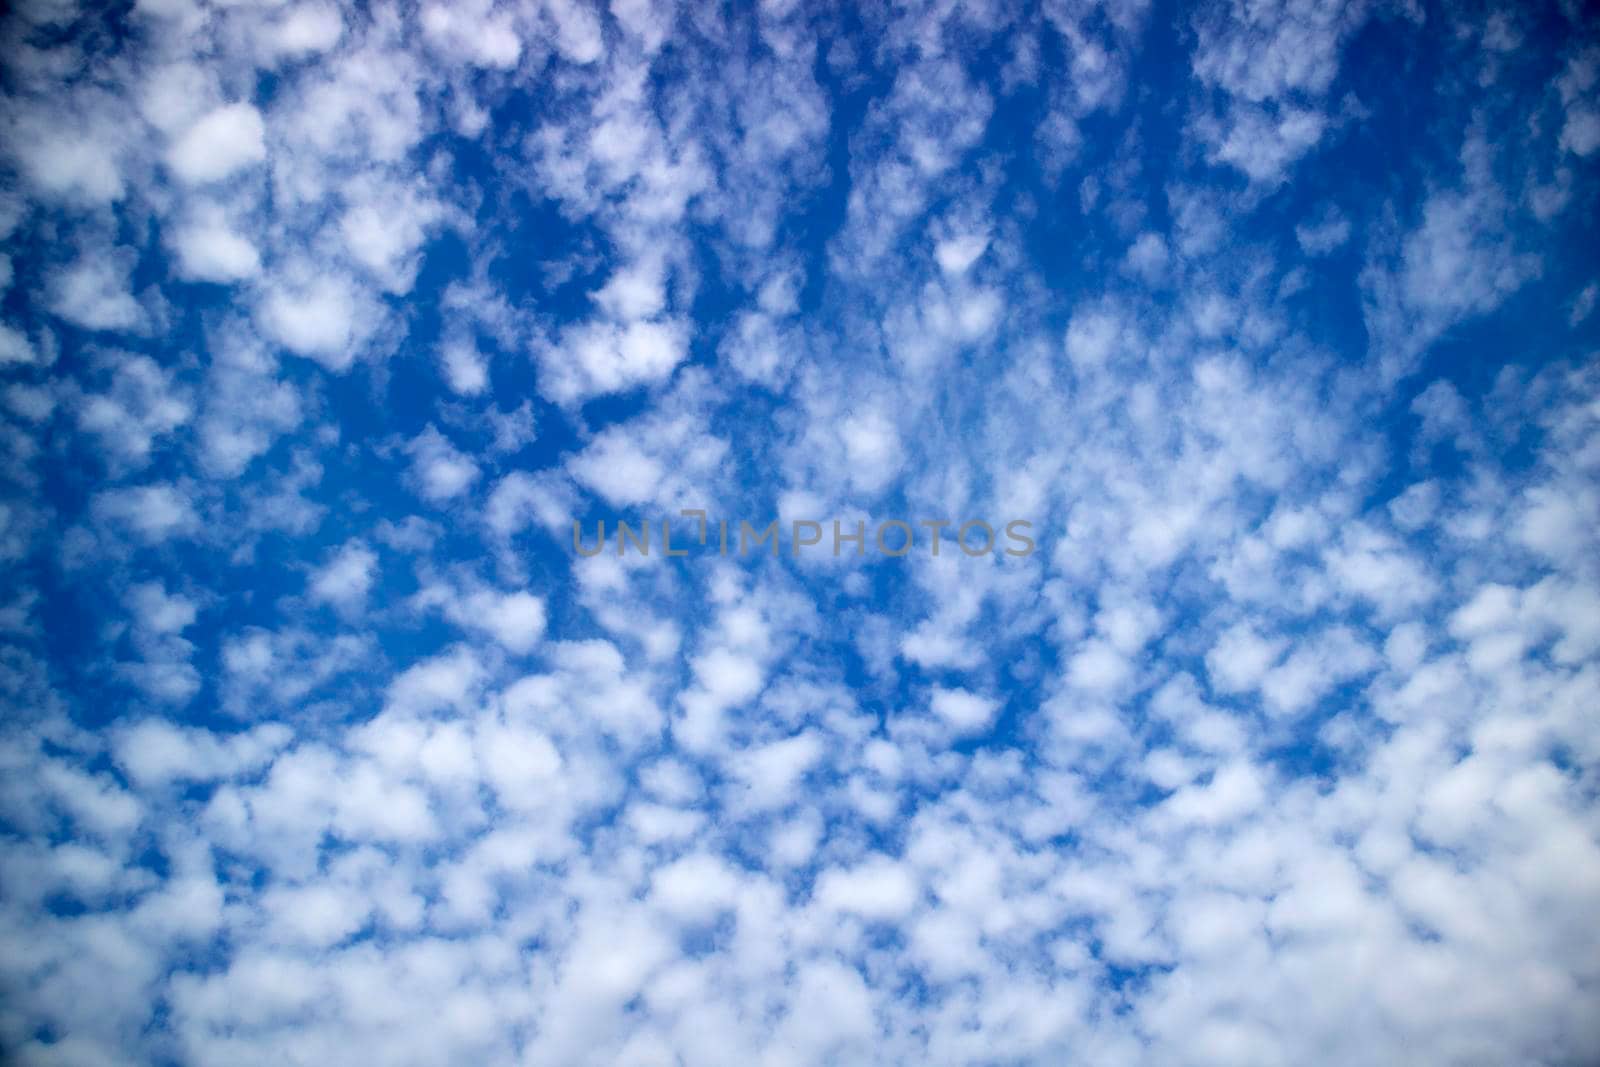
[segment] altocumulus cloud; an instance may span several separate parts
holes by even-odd
[[[1593,1064],[1600,1045],[1600,319],[1596,309],[1600,34],[1583,4],[1054,2],[686,4],[640,0],[74,4],[13,3],[0,27],[0,1060],[35,1065],[527,1064]],[[1037,551],[627,555],[574,553],[572,526],[620,519],[695,537],[690,513],[795,524],[1029,520]]]

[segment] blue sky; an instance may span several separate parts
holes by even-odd
[[[975,1064],[1590,1063],[1600,1054],[1600,793],[1600,278],[1600,35],[1583,5],[1000,3],[525,4],[137,3],[107,11],[63,1],[11,5],[0,42],[0,1058],[25,1064]],[[717,553],[578,556],[573,524],[695,525],[682,511],[783,529],[780,557]],[[922,520],[1030,522],[1035,552],[931,553]],[[913,551],[886,559],[870,543],[888,520],[916,525]],[[832,556],[832,523],[868,528],[866,554]],[[795,521],[821,523],[822,546],[791,554]]]

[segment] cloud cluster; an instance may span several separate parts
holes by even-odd
[[[35,2],[0,17],[0,695],[0,1058],[28,1064],[374,1064],[1289,1063],[1586,1064],[1600,1052],[1600,808],[1600,365],[1593,352],[1598,58],[1584,14],[1227,1],[1187,13],[1136,2],[701,6],[626,0],[260,6],[164,0],[114,12]],[[697,537],[695,515],[766,522],[1030,520],[1038,551],[651,556],[573,551],[573,523],[672,521],[674,540]]]

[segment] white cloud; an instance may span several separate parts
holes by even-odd
[[[37,351],[24,333],[4,323],[0,323],[0,365],[29,364],[37,362],[39,358]]]
[[[430,229],[444,214],[443,204],[419,188],[388,182],[351,182],[344,191],[348,206],[339,221],[339,233],[352,260],[365,269],[384,290],[395,295],[404,295],[412,290],[421,262],[420,251]]]
[[[221,106],[205,114],[173,141],[166,154],[166,164],[180,180],[189,184],[201,184],[219,181],[265,159],[266,153],[263,119],[257,109],[244,101]]]
[[[616,428],[602,435],[571,461],[569,468],[577,481],[593,490],[613,505],[635,505],[652,498],[665,473],[664,467],[652,456],[641,449],[626,431]]]
[[[966,273],[988,248],[990,241],[986,234],[979,233],[951,237],[938,243],[935,248],[935,258],[941,269],[946,275],[960,275]]]
[[[11,112],[4,124],[13,153],[33,188],[51,200],[102,205],[118,201],[125,195],[127,187],[122,156],[130,137],[130,127],[120,108],[89,93],[78,96],[78,106],[86,109],[91,117],[47,107],[26,108]]]
[[[221,738],[205,730],[181,727],[162,719],[146,719],[122,731],[115,741],[116,760],[137,787],[159,788],[173,782],[190,781],[204,782],[232,776],[264,766],[275,754],[286,746],[291,736],[289,728],[281,724],[264,724],[244,733]]]
[[[901,443],[895,427],[883,414],[875,410],[868,410],[847,417],[840,425],[839,432],[844,449],[851,483],[862,492],[873,493],[884,488],[894,477],[901,465]]]
[[[102,520],[125,529],[148,545],[197,531],[199,519],[187,494],[174,485],[158,483],[141,486],[103,490],[94,496],[93,512]]]
[[[343,22],[337,7],[315,2],[294,5],[274,26],[271,38],[272,48],[278,55],[298,58],[307,55],[325,53],[338,43],[343,33]]]
[[[906,867],[885,856],[874,856],[851,868],[825,870],[818,877],[813,896],[818,905],[829,910],[846,912],[870,921],[894,922],[905,918],[917,904],[919,892],[916,880]]]
[[[328,885],[315,885],[298,888],[274,888],[263,895],[261,906],[271,922],[275,937],[291,944],[317,949],[326,949],[358,931],[367,919],[370,907],[360,893]]]
[[[991,725],[999,708],[998,701],[960,689],[935,688],[932,693],[931,706],[934,714],[947,723],[960,735],[981,732]]]
[[[1074,364],[1086,370],[1107,363],[1116,355],[1120,337],[1120,323],[1116,316],[1108,310],[1092,310],[1074,314],[1069,325],[1065,340],[1067,354]]]
[[[564,56],[576,63],[587,64],[599,59],[603,53],[604,47],[599,21],[589,8],[568,0],[545,0],[545,12],[555,25],[557,45]]]
[[[737,902],[742,883],[738,875],[728,864],[713,856],[699,854],[682,858],[657,870],[652,877],[651,901],[679,922],[705,923],[715,918],[720,911],[730,908]]]
[[[824,742],[816,733],[807,732],[750,748],[734,757],[731,769],[743,786],[737,804],[759,810],[787,807],[798,799],[797,790],[800,783],[824,756]]]
[[[439,353],[446,383],[456,393],[467,396],[481,395],[489,385],[488,361],[471,339],[462,337],[452,337],[441,344]]]
[[[1253,688],[1259,685],[1267,670],[1277,661],[1286,644],[1282,640],[1261,637],[1247,624],[1240,623],[1226,631],[1206,655],[1208,672],[1213,688],[1222,693],[1235,693]]]
[[[136,468],[144,466],[150,459],[156,440],[172,433],[191,419],[193,408],[186,390],[176,386],[170,374],[148,357],[130,356],[116,362],[109,390],[85,395],[77,405],[78,424],[82,430],[97,436],[115,468]]]
[[[134,258],[125,249],[115,249],[108,253],[104,250],[84,251],[75,262],[51,273],[49,285],[49,307],[54,314],[88,330],[105,331],[142,332],[147,326],[147,315],[129,288]]]
[[[631,321],[624,325],[593,323],[566,331],[559,346],[552,347],[540,355],[540,391],[554,402],[567,403],[664,381],[686,356],[689,331],[682,321],[670,320]]]
[[[421,24],[429,39],[436,47],[463,57],[476,66],[491,68],[514,68],[523,51],[512,14],[508,12],[492,12],[488,3],[469,4],[430,4],[422,9]]]
[[[375,326],[376,313],[368,297],[346,276],[337,272],[319,272],[302,263],[287,272],[287,277],[272,275],[256,308],[256,319],[266,335],[293,353],[314,359],[334,373],[343,373],[353,364],[362,342]]]
[[[545,602],[542,598],[524,590],[501,592],[487,588],[454,589],[443,585],[424,587],[413,600],[420,606],[437,607],[456,625],[485,634],[509,651],[518,654],[526,654],[536,647],[544,634],[547,622]]]
[[[1348,218],[1335,206],[1330,204],[1314,220],[1297,225],[1295,229],[1296,238],[1301,248],[1310,256],[1323,256],[1342,246],[1350,239],[1351,227]]]
[[[211,347],[212,362],[207,374],[203,410],[198,427],[200,460],[209,475],[234,478],[246,470],[252,461],[269,450],[277,436],[299,424],[304,412],[301,395],[295,384],[280,377],[280,368],[258,339],[235,330],[216,337]]]
[[[310,576],[307,586],[307,593],[313,601],[330,605],[342,613],[351,614],[359,613],[365,606],[368,595],[378,574],[378,557],[368,546],[359,540],[352,540],[343,545],[329,557],[326,563]]]
[[[198,211],[192,220],[176,228],[169,237],[169,242],[177,256],[178,274],[185,279],[223,283],[247,280],[259,274],[261,267],[260,254],[253,243],[231,227],[220,209],[213,206]]]
[[[472,459],[458,449],[431,424],[420,434],[405,446],[412,460],[411,475],[421,496],[430,503],[442,504],[468,491],[481,475],[480,468]]]
[[[1582,157],[1588,157],[1600,144],[1600,102],[1595,91],[1596,82],[1600,80],[1600,53],[1590,46],[1570,58],[1566,69],[1555,82],[1565,108],[1565,114],[1559,140],[1561,148]]]
[[[498,642],[511,651],[525,653],[531,650],[543,635],[546,623],[544,603],[541,599],[526,592],[516,592],[507,594],[469,600],[468,609],[483,620],[482,624]]]

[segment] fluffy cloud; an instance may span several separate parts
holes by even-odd
[[[175,138],[165,155],[166,164],[181,181],[190,184],[207,184],[225,179],[265,158],[264,124],[260,113],[251,104],[240,102],[221,106],[205,114]]]

